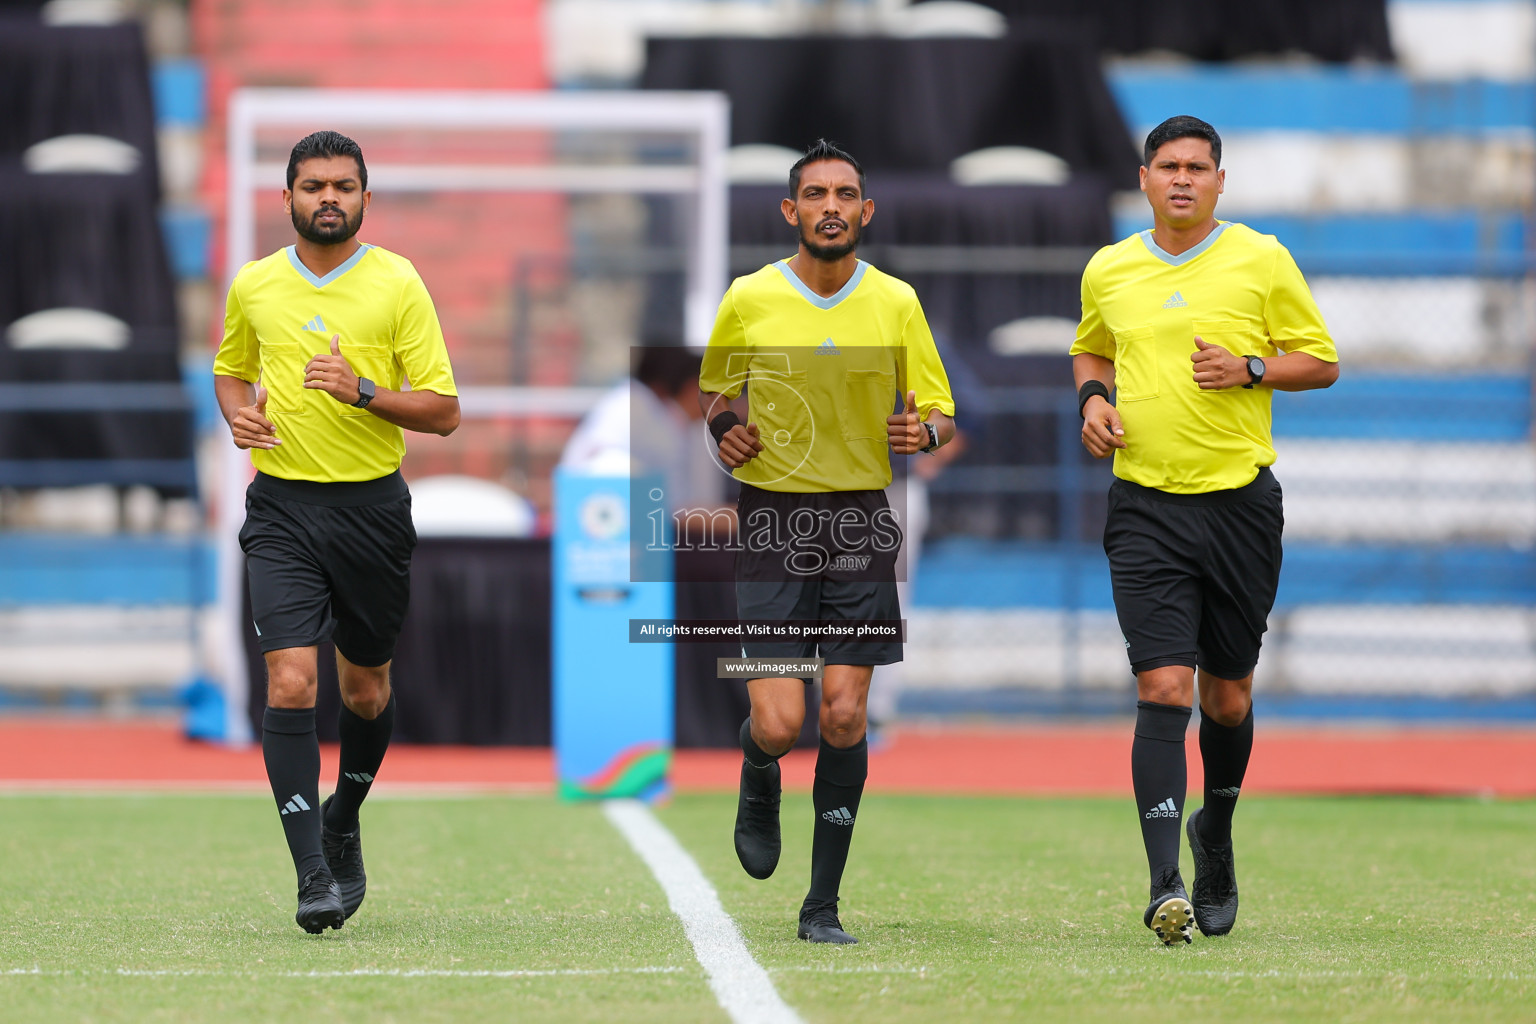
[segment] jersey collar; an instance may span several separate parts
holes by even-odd
[[[1218,222],[1215,228],[1198,244],[1178,255],[1169,254],[1154,242],[1152,229],[1143,230],[1139,235],[1148,252],[1171,266],[1180,266],[1197,257],[1211,247],[1229,225],[1230,222]]]
[[[857,261],[855,272],[840,290],[831,297],[823,297],[811,290],[795,273],[788,265],[788,258],[774,264],[788,282],[808,301],[820,309],[829,310],[835,307],[856,289],[868,268],[868,264],[861,260]]]
[[[305,266],[296,254],[296,245],[290,245],[284,250],[293,269],[314,287],[320,288],[332,283],[355,266],[372,247],[369,243],[361,243],[358,251],[323,277],[318,277]]]

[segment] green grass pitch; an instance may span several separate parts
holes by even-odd
[[[869,796],[863,804],[844,890],[844,924],[863,941],[855,948],[811,947],[794,939],[795,913],[808,878],[811,809],[806,793],[786,796],[784,861],[773,879],[754,883],[736,865],[730,842],[734,796],[680,796],[658,814],[696,858],[786,1001],[809,1022],[882,1021],[1221,1019],[1253,1021],[1536,1021],[1536,804],[1394,798],[1244,799],[1236,822],[1242,909],[1234,935],[1163,949],[1139,922],[1146,895],[1137,823],[1129,800]],[[720,1021],[725,1019],[659,886],[598,809],[541,798],[376,798],[364,811],[364,848],[372,880],[366,905],[345,928],[316,939],[293,925],[294,882],[269,798],[253,796],[56,796],[0,796],[0,1021],[193,1021]]]

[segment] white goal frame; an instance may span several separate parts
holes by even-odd
[[[284,186],[286,163],[258,163],[256,149],[258,129],[290,125],[299,136],[322,122],[347,129],[365,126],[608,132],[664,132],[688,135],[696,140],[692,166],[593,165],[439,165],[369,164],[370,190],[382,192],[444,191],[565,193],[690,194],[698,197],[685,267],[684,332],[688,345],[705,345],[725,286],[728,260],[728,186],[724,156],[729,143],[729,104],[724,94],[700,92],[500,92],[291,89],[240,89],[232,94],[228,114],[228,161],[226,287],[243,265],[256,257],[257,191]],[[247,713],[250,683],[243,637],[243,557],[237,538],[244,516],[244,493],[253,473],[246,451],[224,445],[217,487],[217,628],[208,635],[215,648],[203,657],[217,676],[226,700],[226,742],[244,744],[252,739]],[[581,416],[604,391],[600,388],[471,387],[460,390],[461,410],[466,417]]]

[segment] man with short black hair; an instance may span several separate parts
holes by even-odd
[[[253,617],[269,675],[262,741],[265,764],[299,880],[297,923],[311,934],[343,926],[365,897],[358,813],[382,762],[392,731],[395,703],[389,669],[409,597],[409,567],[415,540],[409,493],[399,469],[404,450],[403,429],[447,435],[459,424],[458,399],[442,331],[426,288],[409,260],[355,239],[371,198],[361,149],[348,137],[325,130],[305,137],[291,151],[283,197],[297,235],[296,244],[242,267],[229,289],[224,337],[214,365],[216,395],[237,447],[251,450],[257,473],[247,495],[247,518],[239,539],[247,561]],[[319,751],[315,722],[318,644],[334,639],[340,686],[340,769],[334,795],[318,801]]]
[[[1151,877],[1151,899],[1143,919],[1165,944],[1190,941],[1191,923],[1208,936],[1230,932],[1239,906],[1230,825],[1253,743],[1252,677],[1279,580],[1283,518],[1281,490],[1269,468],[1276,459],[1270,431],[1272,392],[1330,387],[1338,375],[1336,348],[1291,254],[1274,238],[1214,216],[1224,184],[1220,137],[1208,123],[1192,117],[1174,117],[1157,126],[1147,137],[1140,180],[1156,226],[1097,252],[1082,275],[1082,319],[1071,351],[1083,422],[1082,442],[1096,458],[1115,457],[1104,543],[1110,566],[1115,604],[1139,694],[1131,770]],[[1179,875],[1179,832],[1187,781],[1184,745],[1198,671],[1201,712],[1200,743],[1205,775],[1205,804],[1188,819],[1187,832],[1197,869],[1192,902]]]
[[[721,459],[741,483],[738,519],[742,542],[736,566],[739,617],[746,620],[854,623],[901,618],[894,573],[900,534],[883,490],[892,480],[889,455],[933,451],[953,437],[953,403],[942,363],[913,289],[856,258],[859,237],[875,211],[855,158],[823,140],[812,146],[792,168],[781,212],[800,237],[796,255],[734,281],[721,303],[700,376],[701,403]],[[810,641],[749,640],[743,644],[743,658],[821,658],[824,664],[819,722],[821,738],[812,796],[815,813],[810,888],[800,911],[798,937],[814,942],[853,943],[838,917],[839,887],[867,774],[866,707],[872,667],[901,660],[900,641],[864,642],[830,638]],[[799,737],[806,708],[801,678],[773,677],[749,680],[751,711],[739,734],[744,754],[735,836],[737,856],[752,877],[768,878],[780,857],[778,761]],[[751,406],[744,422],[728,404],[745,389]]]

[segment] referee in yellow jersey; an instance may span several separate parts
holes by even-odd
[[[409,565],[416,539],[406,485],[400,473],[404,429],[447,435],[459,424],[458,398],[440,326],[426,288],[409,260],[355,238],[370,201],[364,157],[354,140],[326,130],[301,139],[290,155],[284,201],[298,235],[295,244],[241,268],[228,292],[224,337],[214,365],[216,395],[237,446],[251,450],[256,476],[247,493],[247,518],[239,538],[247,559],[253,617],[269,675],[262,739],[266,768],[299,881],[297,923],[311,934],[342,926],[363,900],[366,885],[357,816],[390,742],[395,704],[388,671],[409,598]],[[320,763],[315,721],[318,644],[334,640],[341,693],[339,774],[334,794],[322,804],[317,794]]]
[[[1082,318],[1072,350],[1086,448],[1096,457],[1115,457],[1104,543],[1110,566],[1116,609],[1140,697],[1132,750],[1133,783],[1151,876],[1151,898],[1143,920],[1166,945],[1189,940],[1192,922],[1205,935],[1227,934],[1239,907],[1230,829],[1253,741],[1252,681],[1282,565],[1282,492],[1272,473],[1271,393],[1329,387],[1338,377],[1336,350],[1310,292],[1288,251],[1273,238],[1213,215],[1224,185],[1219,134],[1200,119],[1179,115],[1155,127],[1145,142],[1140,178],[1156,226],[1097,252],[1082,277]],[[1204,804],[1186,822],[1196,873],[1191,900],[1179,873],[1179,834],[1187,781],[1184,745],[1198,670],[1201,713],[1199,740],[1204,769]]]
[[[953,437],[953,403],[942,364],[913,288],[856,258],[860,233],[875,212],[856,159],[821,140],[792,167],[782,213],[800,237],[796,255],[733,282],[721,304],[700,374],[701,403],[720,456],[741,483],[738,511],[741,539],[736,568],[739,616],[744,620],[891,623],[901,617],[894,578],[901,531],[883,492],[892,479],[889,455],[933,451]],[[813,788],[814,822],[810,888],[800,911],[798,936],[811,942],[853,943],[837,913],[840,883],[868,769],[866,705],[873,666],[901,661],[900,641],[852,642],[838,638],[745,642],[744,658],[822,658],[820,741]],[[768,878],[780,858],[780,759],[801,733],[805,708],[802,678],[770,677],[749,680],[751,711],[739,734],[744,754],[734,841],[743,868],[755,878]],[[749,405],[745,422],[727,404],[746,389]]]

